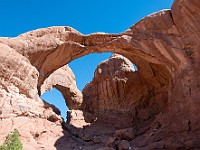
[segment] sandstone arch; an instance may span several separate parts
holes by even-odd
[[[181,135],[186,135],[181,142],[185,142],[190,138],[199,140],[199,121],[200,103],[199,99],[200,95],[199,89],[200,73],[199,49],[200,33],[199,27],[200,21],[200,4],[198,0],[175,0],[171,10],[164,10],[146,17],[123,33],[117,34],[110,34],[98,33],[87,35],[83,35],[77,31],[69,27],[54,27],[32,31],[21,35],[15,38],[0,38],[0,44],[1,64],[0,75],[1,79],[0,88],[6,91],[0,96],[3,100],[1,102],[2,107],[6,102],[5,106],[10,105],[14,102],[12,93],[17,93],[21,97],[28,101],[35,100],[42,106],[39,102],[39,97],[37,93],[46,78],[56,70],[73,60],[84,55],[94,52],[102,52],[106,51],[115,52],[129,58],[138,68],[141,76],[155,93],[160,93],[165,92],[168,100],[169,110],[159,115],[157,121],[162,122],[163,125],[159,132],[156,132],[156,137],[152,139],[149,135],[147,140],[156,142],[161,139],[167,141],[170,136],[177,140]],[[194,144],[185,143],[190,148],[200,148]],[[37,112],[34,112],[34,117],[38,115]],[[8,93],[7,98],[4,93]],[[12,101],[8,104],[7,101]]]
[[[39,74],[37,88],[40,94],[40,88],[46,78],[57,69],[77,58],[93,52],[115,52],[129,58],[137,66],[142,77],[152,86],[159,89],[161,87],[169,84],[169,82],[176,74],[180,70],[190,65],[187,56],[180,50],[184,49],[185,44],[182,38],[184,34],[175,23],[174,18],[178,17],[175,10],[173,8],[172,11],[168,10],[164,10],[146,17],[131,27],[126,31],[120,34],[111,34],[99,33],[87,35],[83,35],[77,31],[69,27],[54,27],[32,31],[21,35],[16,38],[10,39],[1,39],[1,43],[5,43],[10,47],[27,58],[34,67],[38,70]],[[186,6],[186,2],[181,5]],[[178,1],[173,4],[176,6]],[[193,22],[196,22],[195,17]],[[174,11],[175,17],[173,14]]]
[[[81,108],[82,100],[82,94],[78,89],[76,85],[76,82],[75,77],[72,71],[68,65],[66,65],[62,67],[53,72],[49,77],[45,80],[40,89],[41,95],[47,91],[52,89],[54,87],[61,92],[65,100],[65,102],[66,106],[70,109],[79,109]]]
[[[31,64],[36,67],[39,72],[38,88],[42,83],[52,72],[73,60],[84,55],[94,52],[102,52],[106,51],[119,53],[130,59],[134,63],[137,65],[142,75],[148,79],[146,75],[152,73],[151,78],[162,67],[164,72],[160,71],[161,75],[157,75],[163,78],[158,82],[165,82],[173,75],[173,71],[185,61],[184,55],[176,50],[182,45],[181,41],[174,36],[178,32],[175,25],[173,23],[170,11],[162,11],[145,18],[125,32],[117,35],[98,33],[85,36],[73,29],[68,27],[55,27],[33,31],[21,35],[14,39],[8,40],[6,39],[2,41],[9,44],[19,40],[24,42],[13,46],[14,49],[28,58]],[[163,22],[162,26],[158,23]],[[170,30],[171,34],[168,33]],[[10,44],[11,48],[12,44]]]

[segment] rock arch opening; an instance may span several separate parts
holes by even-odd
[[[67,37],[65,37],[65,33],[61,39],[66,41],[54,49],[50,50],[52,52],[46,56],[37,58],[40,60],[32,60],[34,64],[39,71],[38,88],[39,93],[42,93],[43,86],[50,76],[59,70],[65,70],[66,64],[76,59],[91,53],[100,52],[110,52],[117,53],[130,60],[131,64],[136,64],[138,70],[137,75],[133,74],[139,80],[135,80],[132,85],[131,82],[124,82],[122,87],[119,88],[118,81],[116,77],[116,85],[108,85],[111,86],[116,86],[116,91],[115,97],[120,97],[119,102],[122,103],[125,98],[129,99],[131,104],[127,104],[126,106],[122,104],[120,108],[117,108],[117,111],[122,112],[134,113],[138,114],[138,110],[135,109],[136,104],[138,108],[150,108],[149,102],[152,100],[152,105],[156,106],[151,108],[153,109],[148,110],[148,116],[141,115],[144,121],[154,116],[160,112],[165,108],[162,107],[169,108],[167,103],[169,94],[168,92],[169,84],[171,78],[173,74],[172,71],[174,69],[173,63],[165,64],[169,62],[166,58],[160,59],[159,57],[155,57],[153,52],[150,54],[148,49],[141,47],[134,42],[136,41],[131,41],[132,37],[130,36],[131,32],[129,30],[125,32],[128,35],[117,35],[95,34],[84,36],[79,33],[73,29],[64,26],[64,32],[68,32]],[[83,89],[83,94],[78,90],[76,86],[72,86],[70,82],[74,82],[66,78],[61,77],[59,78],[66,81],[63,86],[63,81],[53,80],[57,83],[50,83],[58,87],[61,92],[65,89],[62,88],[69,87],[64,97],[69,97],[67,98],[72,100],[66,102],[69,109],[87,109],[87,111],[94,113],[91,109],[93,104],[88,102],[89,95],[85,94]],[[125,93],[130,92],[131,97],[124,96],[123,92]],[[112,110],[116,111],[115,108],[112,109],[102,108],[102,110]],[[61,33],[63,28],[55,28],[57,32],[59,29]],[[129,84],[129,88],[127,88],[125,92],[123,88]],[[101,88],[105,88],[108,84],[104,83]],[[44,63],[38,66],[38,62],[42,61]],[[110,91],[113,89],[109,89],[108,93],[115,93]],[[99,91],[95,91],[99,98]],[[135,82],[142,83],[137,85],[136,86]],[[135,84],[136,88],[130,87]],[[108,106],[111,105],[115,107],[114,105],[108,103]],[[97,70],[95,74],[99,75]],[[113,96],[108,94],[108,97]],[[130,117],[134,115],[129,114]],[[135,101],[132,97],[135,97]],[[92,110],[98,110],[97,108]],[[35,54],[37,55],[37,51]],[[157,103],[156,101],[160,101]]]
[[[49,103],[54,104],[58,108],[59,108],[61,112],[61,116],[66,120],[66,114],[68,109],[67,104],[71,104],[70,109],[79,109],[82,107],[75,107],[77,99],[82,99],[80,90],[86,91],[84,87],[89,85],[94,79],[99,74],[103,73],[102,77],[106,74],[106,80],[117,77],[118,75],[122,74],[122,79],[126,78],[125,71],[122,73],[119,72],[127,69],[127,72],[133,72],[137,71],[137,67],[128,60],[128,59],[121,55],[106,52],[99,54],[95,53],[84,56],[70,63],[69,66],[71,66],[72,70],[75,70],[76,79],[71,69],[67,65],[57,70],[50,75],[44,82],[40,89],[42,94],[41,98]],[[107,63],[105,67],[102,68],[97,66],[105,65],[103,64]],[[130,79],[135,77],[131,77],[131,74],[127,75]],[[77,97],[77,92],[80,95]],[[77,83],[77,77],[79,81]],[[82,105],[86,105],[83,102]],[[128,80],[124,82],[129,82]],[[119,92],[118,90],[114,92]],[[122,91],[123,93],[127,91]],[[115,88],[117,87],[112,87]]]
[[[168,83],[162,75],[160,76],[155,68],[160,67],[153,63],[149,63],[138,57],[132,57],[135,63],[141,62],[137,71],[130,60],[123,56],[118,54],[114,54],[108,59],[101,62],[95,70],[93,79],[83,88],[82,93],[83,94],[82,105],[76,110],[70,110],[68,113],[68,120],[66,127],[74,133],[81,139],[85,141],[91,141],[95,142],[97,137],[98,140],[102,140],[106,134],[112,133],[115,138],[112,140],[116,141],[119,139],[131,140],[142,133],[144,129],[143,127],[147,124],[151,124],[155,120],[156,116],[168,109]],[[158,123],[154,125],[158,128],[162,126]],[[162,66],[159,71],[166,70]],[[100,131],[103,127],[103,133]],[[83,131],[85,135],[81,135]]]
[[[67,64],[55,71],[46,78],[43,83],[39,90],[43,93],[45,91],[50,88],[55,87],[60,90],[65,99],[67,106],[68,105],[72,115],[74,111],[78,110],[82,111],[83,119],[85,121],[91,123],[96,119],[93,118],[109,118],[107,119],[98,119],[99,122],[103,122],[103,120],[112,120],[111,122],[116,126],[120,127],[124,126],[121,124],[125,119],[128,123],[123,127],[131,127],[136,121],[138,125],[147,121],[151,121],[155,116],[164,110],[168,108],[168,90],[169,86],[170,74],[165,66],[152,62],[135,55],[121,55],[115,54],[107,60],[102,62],[97,68],[94,73],[94,78],[86,85],[81,93],[78,89],[76,83],[75,76]],[[136,72],[133,62],[137,65],[138,70]],[[78,65],[78,69],[82,68]],[[142,113],[146,111],[146,114]],[[127,56],[128,58],[124,57]]]
[[[138,131],[133,135],[137,136],[142,133],[145,125],[150,124],[156,119],[156,116],[163,112],[168,112],[169,105],[168,100],[171,95],[170,86],[171,79],[174,75],[174,70],[178,68],[179,64],[182,63],[182,55],[177,52],[172,53],[168,53],[168,48],[174,47],[172,38],[167,37],[167,42],[160,37],[164,36],[162,32],[158,34],[153,32],[149,35],[148,30],[140,29],[140,26],[145,26],[146,21],[141,21],[123,33],[119,34],[109,34],[99,33],[87,35],[83,35],[77,31],[69,27],[54,27],[35,31],[19,36],[23,39],[25,38],[36,37],[30,42],[37,43],[39,39],[41,43],[26,50],[23,55],[27,56],[28,61],[37,74],[36,76],[30,76],[36,81],[33,87],[34,92],[41,94],[49,87],[56,87],[59,91],[64,92],[63,96],[67,99],[66,103],[70,110],[68,116],[71,116],[68,120],[68,125],[73,126],[80,125],[74,130],[82,128],[81,129],[80,133],[77,133],[79,137],[85,141],[95,141],[89,137],[96,137],[90,134],[86,137],[82,137],[81,133],[85,130],[90,130],[94,127],[96,131],[93,133],[98,133],[96,125],[112,127],[111,131],[121,128],[131,128],[135,131]],[[139,79],[134,82],[128,82],[120,77],[120,75],[114,78],[114,82],[109,82],[109,78],[103,84],[95,84],[99,82],[94,82],[90,85],[86,86],[89,90],[83,90],[83,94],[78,90],[74,83],[74,76],[68,75],[73,78],[66,78],[66,73],[72,72],[70,68],[65,64],[67,64],[76,59],[91,53],[96,53],[108,52],[117,53],[127,58],[138,67],[138,71],[134,76]],[[170,17],[170,12],[164,11],[158,16]],[[94,101],[90,100],[93,95],[97,95]],[[99,76],[101,71],[97,71],[95,75]],[[106,93],[105,95],[101,94],[102,89]],[[131,74],[128,70],[125,74]],[[114,101],[107,101],[106,99],[111,99]],[[28,91],[26,86],[24,91]],[[96,91],[93,87],[98,87]],[[116,88],[116,92],[112,91]],[[99,103],[92,103],[95,101]],[[146,19],[152,19],[151,17]],[[78,114],[82,116],[80,118]]]
[[[1,63],[0,74],[2,80],[0,84],[1,111],[0,109],[3,137],[12,128],[20,128],[28,150],[33,144],[34,150],[43,147],[52,149],[56,148],[52,145],[58,137],[61,137],[54,145],[67,149],[62,145],[70,141],[81,146],[99,144],[101,148],[105,145],[116,149],[122,142],[129,145],[132,141],[132,147],[137,147],[143,149],[199,149],[199,96],[200,98],[199,85],[199,41],[200,33],[198,29],[200,4],[195,0],[187,0],[181,1],[175,0],[171,10],[164,10],[153,14],[144,18],[124,32],[119,34],[114,34],[96,33],[88,35],[84,35],[69,27],[53,27],[32,31],[21,35],[15,38],[0,38]],[[129,114],[123,110],[119,113],[113,112],[114,104],[109,112],[107,107],[101,111],[96,111],[96,105],[92,104],[90,109],[91,100],[82,101],[82,97],[77,90],[66,93],[66,97],[72,94],[75,99],[72,99],[68,105],[71,109],[79,109],[83,119],[87,119],[86,127],[72,129],[68,126],[70,130],[75,131],[71,134],[67,132],[62,135],[61,120],[52,110],[49,105],[45,105],[38,96],[47,89],[43,87],[53,73],[61,68],[66,70],[65,65],[75,59],[90,53],[107,51],[121,54],[137,65],[140,78],[143,82],[142,86],[139,93],[145,95],[140,98],[137,104]],[[59,78],[61,79],[49,85],[57,86],[61,89],[67,85],[62,85],[63,78]],[[108,89],[108,80],[106,84],[102,84],[99,89]],[[34,126],[41,127],[41,124],[45,126],[34,131],[30,129]],[[86,92],[83,99],[90,99],[91,95]],[[131,124],[126,118],[126,114],[131,118]],[[71,135],[75,135],[74,138],[79,142],[72,141]],[[129,127],[127,130],[117,130],[115,129]],[[40,140],[48,141],[48,144],[42,144]],[[116,118],[122,118],[118,122],[114,122]],[[121,90],[117,96],[121,98]],[[69,89],[75,89],[68,84]],[[147,87],[145,93],[142,87]],[[106,94],[109,98],[113,95]],[[88,91],[93,92],[94,88]],[[49,140],[51,135],[53,140]],[[135,98],[133,95],[130,99]],[[119,107],[122,108],[130,108],[128,107]]]
[[[47,98],[49,97],[53,97],[58,100],[56,101],[58,102],[50,100],[54,105],[59,107],[62,113],[62,117],[66,120],[66,113],[68,109],[77,109],[81,106],[82,100],[82,93],[77,89],[75,77],[72,71],[69,67],[70,66],[66,65],[62,67],[55,71],[45,80],[40,88],[41,94],[45,94],[46,90],[47,91],[50,91],[47,96]],[[40,96],[45,98],[45,96],[46,95],[42,96]],[[59,105],[55,104],[57,103],[61,105]],[[51,95],[54,94],[56,95]],[[59,103],[58,101],[59,99]]]
[[[67,105],[66,104],[65,100],[61,92],[55,88],[51,88],[53,89],[47,91],[40,96],[41,99],[48,103],[53,105],[58,109],[60,110],[60,114],[65,121],[66,121],[66,113],[69,109]]]
[[[69,66],[72,70],[74,74],[76,79],[76,83],[79,90],[82,91],[86,84],[90,82],[94,76],[95,69],[96,69],[99,64],[103,61],[107,59],[113,55],[113,53],[108,52],[104,52],[102,53],[94,53],[86,55],[74,60],[69,63]]]

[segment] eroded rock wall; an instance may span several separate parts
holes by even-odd
[[[114,55],[108,60],[106,60],[100,64],[98,66],[94,73],[94,77],[92,81],[86,85],[87,86],[83,89],[84,101],[86,106],[88,107],[85,109],[93,113],[102,113],[107,110],[119,111],[126,112],[130,111],[138,100],[141,99],[142,93],[146,94],[148,89],[145,85],[144,81],[141,78],[138,72],[134,70],[133,64],[127,59],[122,56],[118,55]]]
[[[135,71],[132,63],[127,59],[120,55],[114,54],[110,59],[106,60],[99,64],[94,73],[94,77],[91,82],[87,84],[83,90],[83,104],[85,107],[84,111],[86,111],[92,114],[96,115],[97,119],[96,122],[100,120],[106,124],[110,116],[110,122],[112,122],[113,126],[117,126],[118,123],[122,127],[123,125],[120,120],[124,120],[125,123],[124,126],[131,126],[133,119],[133,115],[135,112],[135,108],[139,103],[143,102],[146,97],[147,97],[151,91],[151,87],[149,87],[141,77],[138,71]]]
[[[0,133],[0,144],[2,144],[8,134],[16,129],[19,131],[23,145],[23,149],[35,150],[38,149],[56,149],[57,145],[54,145],[60,137],[65,136],[71,136],[67,133],[64,133],[62,126],[63,121],[60,115],[60,111],[54,106],[40,99],[37,88],[39,73],[37,69],[32,65],[28,59],[10,47],[4,44],[0,43],[0,59],[1,63],[0,72]],[[42,89],[49,89],[53,86],[61,85],[68,89],[68,92],[74,93],[76,95],[76,85],[74,75],[70,69],[66,66],[65,73],[64,68],[58,69],[57,74],[61,76],[61,73],[63,73],[63,77],[53,81],[52,82],[51,78],[55,79],[55,73],[47,79],[43,85]],[[73,138],[70,143],[65,145],[66,148],[73,146]],[[77,97],[70,95],[73,100],[69,98],[69,102],[74,100]],[[77,104],[73,103],[69,106],[73,107],[77,106]],[[69,96],[67,98],[71,97]]]
[[[115,53],[111,58],[100,63],[94,73],[94,77],[91,82],[88,83],[83,90],[83,106],[81,110],[72,110],[68,112],[68,124],[65,126],[75,135],[84,141],[94,142],[95,144],[100,143],[113,148],[123,149],[124,144],[134,148],[133,140],[134,141],[142,134],[144,137],[146,130],[151,133],[153,138],[153,131],[157,130],[161,127],[163,122],[155,122],[156,117],[165,112],[166,114],[168,111],[168,94],[166,90],[167,84],[159,92],[150,84],[143,79],[139,72],[135,70],[132,63],[126,58]],[[143,137],[145,141],[147,139]]]

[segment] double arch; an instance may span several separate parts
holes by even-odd
[[[170,34],[166,34],[168,30],[174,29],[174,25],[172,20],[170,11],[166,10],[145,18],[123,33],[119,34],[110,34],[98,33],[87,35],[83,35],[77,31],[69,27],[54,27],[32,31],[25,34],[20,35],[18,39],[32,39],[26,42],[30,45],[36,43],[38,44],[34,47],[26,47],[26,54],[32,65],[36,67],[39,72],[38,88],[40,87],[45,79],[54,71],[75,59],[90,53],[112,52],[120,54],[126,57],[136,65],[142,77],[150,84],[156,88],[166,85],[180,64],[184,62],[185,58],[183,54],[177,50],[179,48],[174,44],[180,43],[178,46],[181,46],[181,40],[174,37],[175,32]],[[160,30],[158,24],[160,23],[153,20],[159,19],[164,22],[166,19],[168,23],[162,25]]]

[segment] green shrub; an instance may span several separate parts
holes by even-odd
[[[15,129],[13,133],[12,131],[12,133],[7,135],[5,142],[4,141],[3,145],[0,146],[0,150],[22,150],[22,144],[21,142],[19,133],[17,129]]]

